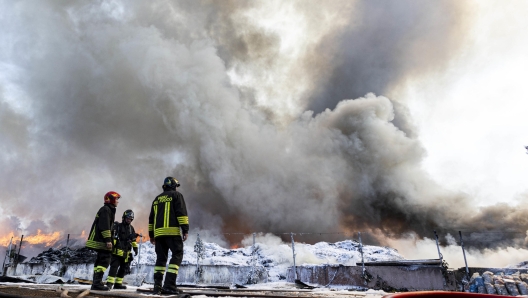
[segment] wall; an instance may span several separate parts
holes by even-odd
[[[312,266],[299,266],[296,268],[297,274],[297,279],[304,283],[322,286],[345,286],[353,288],[365,288],[382,289],[388,292],[399,291],[445,290],[456,290],[455,274],[451,271],[447,271],[446,276],[447,278],[444,286],[444,276],[442,272],[442,268],[437,266],[371,266],[365,267],[368,278],[368,282],[362,276],[362,266],[316,265]],[[287,281],[291,282],[295,282],[295,278],[293,268],[289,268],[287,277]]]
[[[246,284],[250,276],[258,283],[267,282],[267,274],[264,269],[262,274],[258,275],[251,266],[201,265],[202,273],[198,279],[195,275],[196,265],[182,265],[179,270],[177,281],[179,283],[196,284],[194,283],[207,284],[221,284],[225,285],[236,284]],[[61,267],[59,263],[43,264],[22,263],[17,266],[15,275],[11,267],[6,274],[19,276],[26,275],[59,275]],[[93,264],[71,264],[66,266],[63,277],[71,281],[75,278],[87,280],[91,280],[93,273]],[[153,277],[154,265],[141,265],[140,269],[132,266],[130,275],[140,275],[144,276],[146,282],[153,283]],[[107,277],[108,269],[104,276]]]

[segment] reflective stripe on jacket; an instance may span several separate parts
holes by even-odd
[[[175,190],[168,191],[165,191],[156,197],[152,204],[151,211],[149,217],[149,224],[148,229],[150,238],[154,238],[166,236],[176,236],[181,235],[180,227],[184,234],[188,233],[189,227],[186,205],[182,194]]]
[[[113,254],[118,256],[125,257],[127,261],[133,247],[138,247],[135,237],[128,245],[128,240],[131,234],[135,234],[135,229],[131,224],[127,224],[122,222],[115,225],[117,226],[115,231],[117,239],[114,239],[114,247],[112,253]]]
[[[107,204],[100,208],[96,215],[89,234],[88,239],[86,243],[86,247],[91,249],[98,250],[111,250],[106,247],[106,242],[112,242],[111,228],[114,221],[116,209],[113,205]]]

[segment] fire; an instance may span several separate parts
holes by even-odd
[[[56,232],[48,234],[45,234],[41,233],[41,230],[37,230],[37,235],[30,235],[26,237],[25,236],[23,240],[27,242],[26,243],[34,245],[35,244],[45,244],[46,247],[51,246],[57,242],[60,238],[60,232]]]
[[[238,249],[239,247],[239,245],[237,244],[233,244],[233,246],[232,244],[230,248],[233,249]]]
[[[30,235],[24,236],[23,240],[24,244],[28,244],[33,245],[38,244],[42,244],[48,247],[53,245],[59,240],[61,235],[60,232],[56,232],[47,234],[41,232],[41,230],[37,230],[37,235]],[[20,236],[15,236],[13,232],[10,232],[9,234],[0,238],[0,246],[7,247],[12,239],[12,244],[17,244],[20,240]]]
[[[0,238],[0,246],[2,246],[7,247],[9,244],[12,238],[13,238],[13,241],[16,241],[15,237],[13,232],[12,232],[5,236],[1,237]]]

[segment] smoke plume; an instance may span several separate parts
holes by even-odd
[[[478,248],[523,244],[527,217],[525,208],[493,206],[478,210],[468,195],[443,188],[429,178],[421,165],[425,152],[403,99],[390,96],[411,78],[442,71],[461,48],[469,18],[459,1],[426,2],[332,1],[302,1],[155,1],[30,2],[4,1],[0,3],[0,191],[3,234],[16,227],[27,232],[44,231],[78,235],[89,228],[106,192],[113,190],[122,195],[116,218],[129,207],[136,213],[135,228],[146,233],[150,203],[160,191],[163,178],[170,175],[178,179],[189,210],[191,231],[205,230],[212,235],[230,232],[256,232],[273,233],[296,232],[317,233],[367,231],[377,243],[411,234],[427,238],[435,230],[455,235],[458,230],[474,232],[468,242]],[[480,233],[507,231],[491,241],[479,240]]]

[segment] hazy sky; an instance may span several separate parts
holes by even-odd
[[[178,178],[189,209],[191,228],[231,242],[222,232],[260,232],[365,233],[366,241],[396,246],[411,258],[436,228],[445,244],[453,243],[450,236],[461,230],[468,235],[468,243],[481,258],[510,248],[517,252],[511,262],[528,259],[524,247],[528,220],[527,193],[524,181],[528,175],[528,158],[523,147],[527,145],[523,83],[528,67],[527,5],[523,0],[503,3],[496,1],[333,1],[151,1],[48,2],[0,1],[0,235],[57,231],[78,235],[88,229],[106,191],[115,190],[123,196],[117,216],[130,207],[136,212],[135,228],[145,230],[149,207],[166,175]],[[329,240],[314,237],[306,241]]]

